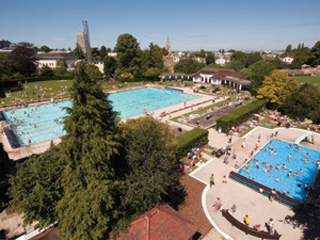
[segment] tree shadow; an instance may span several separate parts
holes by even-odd
[[[294,215],[291,216],[287,215],[283,221],[286,224],[290,224],[294,228],[298,228],[302,229],[303,233],[303,239],[309,239],[320,240],[319,228],[320,224],[320,174],[318,174],[316,178],[312,188],[308,195],[306,203],[299,209],[294,209]]]
[[[164,201],[173,208],[178,211],[179,210],[179,206],[184,204],[187,193],[183,187],[179,187],[181,188],[173,188],[168,191],[168,195],[167,195],[163,197],[163,201]]]

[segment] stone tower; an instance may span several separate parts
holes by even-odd
[[[168,34],[167,38],[166,49],[169,55],[170,53],[171,55],[171,46],[169,36]]]
[[[174,57],[171,51],[171,48],[169,36],[168,35],[167,40],[166,49],[168,53],[166,56],[163,56],[163,62],[165,67],[167,68],[170,73],[174,73],[174,66],[176,63],[174,61]]]

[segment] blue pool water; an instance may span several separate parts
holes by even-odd
[[[23,108],[3,112],[7,122],[12,121],[12,127],[15,127],[16,134],[19,138],[19,142],[21,146],[27,146],[30,138],[32,144],[56,138],[64,135],[62,120],[66,113],[63,109],[63,107],[72,107],[72,102],[70,101],[57,102],[59,103],[41,105],[34,107]],[[108,98],[111,100],[114,110],[118,112],[121,119],[126,118],[144,113],[144,106],[147,106],[147,111],[151,111],[197,98],[196,96],[170,91],[161,90],[153,88],[142,88],[139,89],[114,93],[110,94]],[[19,122],[18,124],[14,121],[14,117]],[[24,120],[23,124],[20,123]]]
[[[304,189],[304,185],[308,182],[310,187],[317,171],[318,165],[314,164],[314,161],[320,159],[320,152],[315,150],[299,146],[300,152],[295,151],[294,148],[298,145],[291,144],[292,146],[289,150],[288,146],[290,143],[282,141],[279,144],[279,140],[273,139],[262,149],[261,153],[257,153],[254,157],[259,163],[259,169],[255,164],[254,160],[250,160],[247,165],[250,173],[245,172],[245,166],[238,173],[248,178],[253,178],[257,182],[272,189],[275,189],[298,201],[305,202],[306,192]],[[278,154],[274,155],[270,155],[270,145],[273,144],[273,150]],[[269,168],[271,164],[275,167],[271,173]],[[302,171],[298,176],[294,176],[294,173],[299,172],[300,168]],[[281,170],[276,169],[277,164],[281,164]],[[308,158],[309,163],[304,163],[306,162],[302,159],[306,157]],[[292,173],[289,177],[287,175],[291,169]],[[303,183],[301,187],[297,186],[299,182]],[[283,163],[287,168],[287,170],[283,169]],[[268,163],[267,169],[263,163]],[[292,156],[287,161],[287,159],[291,153]],[[275,181],[278,176],[279,181]],[[293,160],[295,156],[296,160]]]

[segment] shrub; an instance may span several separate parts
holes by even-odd
[[[255,101],[240,108],[238,108],[227,114],[226,114],[218,119],[216,127],[217,131],[221,126],[223,132],[227,132],[225,131],[229,128],[227,127],[237,126],[251,114],[260,111],[262,107],[266,104],[265,100],[255,100]]]
[[[178,157],[182,157],[187,155],[191,148],[195,147],[199,147],[207,144],[208,142],[208,131],[204,129],[198,128],[194,128],[194,129],[190,131],[180,135],[176,137],[178,144],[177,149],[178,147]]]

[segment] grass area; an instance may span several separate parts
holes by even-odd
[[[47,81],[41,81],[26,83],[24,83],[19,87],[4,89],[8,93],[8,97],[0,98],[0,106],[9,105],[15,104],[16,100],[19,104],[20,100],[27,102],[32,102],[38,99],[48,99],[53,98],[66,97],[70,96],[69,90],[75,80],[49,80]],[[124,83],[106,84],[102,83],[103,90],[110,90],[116,87],[116,89],[129,87],[140,86],[142,83],[131,82],[133,83]],[[157,81],[153,84],[159,84]]]
[[[296,79],[298,82],[303,83],[307,82],[309,83],[313,83],[320,84],[320,75],[316,76],[309,76],[295,77],[291,77],[288,79]]]
[[[36,101],[39,97],[46,98],[52,98],[64,97],[69,96],[68,90],[73,84],[74,80],[52,80],[48,81],[43,81],[27,83],[24,83],[19,87],[4,90],[9,93],[8,97],[0,98],[0,105],[6,105],[15,104],[15,101],[23,100],[26,102]]]

